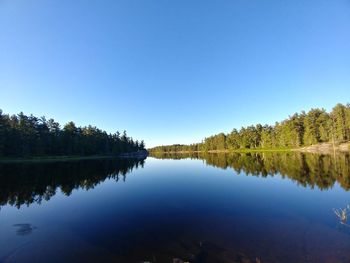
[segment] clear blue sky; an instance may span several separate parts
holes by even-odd
[[[202,138],[222,131],[228,132],[243,125],[274,122],[286,118],[289,114],[313,107],[323,107],[329,110],[338,102],[345,103],[350,102],[350,0],[344,0],[273,0],[223,0],[215,1],[197,0],[125,0],[121,1],[27,0],[0,0],[0,108],[7,113],[23,112],[40,116],[52,117],[62,123],[73,120],[79,125],[93,124],[110,132],[126,130],[133,138],[144,139],[148,147],[163,144],[199,142]]]

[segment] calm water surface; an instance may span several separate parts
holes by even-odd
[[[98,160],[34,164],[0,164],[0,262],[173,262],[174,257],[191,262],[350,262],[350,227],[340,223],[333,211],[334,208],[343,208],[350,203],[350,156],[345,154],[334,156],[266,153],[256,154],[159,155],[142,160]]]

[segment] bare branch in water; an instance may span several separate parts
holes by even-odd
[[[348,214],[350,210],[350,205],[348,205],[343,209],[333,209],[333,210],[335,214],[339,220],[341,224],[348,226],[350,226],[347,223]]]

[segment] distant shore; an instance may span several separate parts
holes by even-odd
[[[245,149],[229,150],[225,149],[227,150],[218,150],[200,151],[179,151],[157,152],[150,152],[150,155],[155,154],[179,154],[198,153],[241,153],[260,152],[290,152],[294,150],[292,149]]]
[[[259,152],[286,152],[293,151],[293,149],[243,149],[231,150],[225,149],[227,150],[218,150],[200,151],[179,151],[157,152],[152,152],[151,150],[150,154],[155,153],[163,153],[167,154],[176,153],[206,153],[204,152],[211,153],[232,153]]]
[[[153,153],[158,154],[162,153],[167,154],[173,154],[177,153],[177,154],[200,153],[205,153],[203,152],[212,153],[240,153],[263,152],[289,152],[296,151],[308,153],[325,154],[331,154],[335,152],[350,152],[350,142],[345,143],[336,144],[330,143],[324,143],[298,148],[270,148],[266,149],[262,148],[250,149],[243,149],[227,150],[229,149],[224,150],[220,150],[198,151],[179,151],[157,152],[150,152],[151,155]]]

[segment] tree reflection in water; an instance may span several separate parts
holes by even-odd
[[[33,203],[40,203],[44,200],[49,201],[55,194],[59,188],[65,195],[69,196],[73,190],[81,188],[86,190],[91,189],[107,179],[111,179],[119,181],[120,177],[125,181],[126,175],[134,169],[144,166],[144,159],[100,159],[98,160],[89,160],[61,162],[43,163],[14,163],[0,164],[0,207],[8,204],[19,208],[23,205],[29,205]]]
[[[180,159],[187,158],[203,160],[207,164],[216,167],[226,169],[231,168],[238,173],[242,172],[248,175],[259,176],[263,177],[272,176],[279,174],[284,178],[288,178],[305,187],[317,187],[322,190],[332,188],[337,181],[345,191],[350,189],[350,157],[349,153],[340,153],[335,155],[307,154],[296,152],[256,152],[254,153],[196,153],[178,154],[174,153],[170,154],[152,154],[152,157],[163,159]]]
[[[74,189],[91,189],[107,179],[126,181],[126,175],[134,169],[144,165],[144,160],[126,159],[102,159],[100,160],[92,160],[45,163],[16,163],[0,164],[0,207],[8,204],[20,208],[23,204],[28,206],[32,203],[40,203],[44,200],[49,200],[59,188],[68,197]],[[163,159],[180,159],[187,158],[203,160],[208,165],[225,169],[231,168],[238,173],[262,177],[272,176],[279,174],[284,178],[288,178],[301,186],[322,189],[331,189],[337,181],[344,190],[350,190],[350,157],[348,153],[334,155],[305,154],[297,152],[280,153],[276,152],[266,152],[264,153],[232,153],[228,154],[218,153],[165,154],[153,154],[152,157]]]

